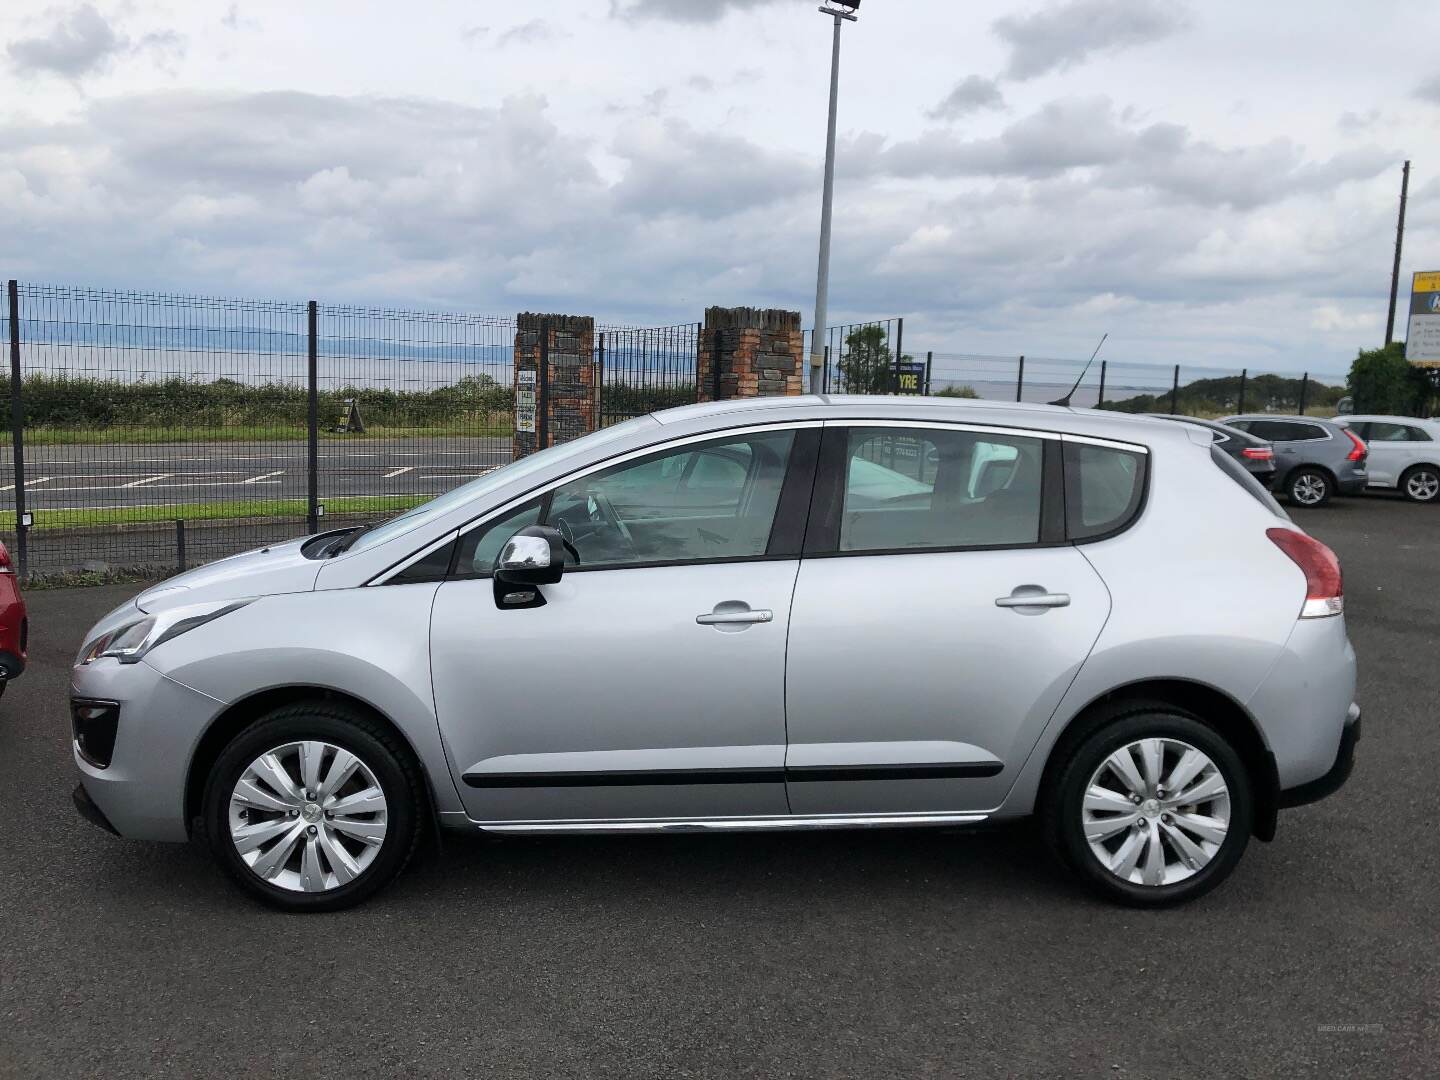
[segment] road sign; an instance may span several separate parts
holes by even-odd
[[[1412,362],[1428,367],[1440,367],[1440,271],[1432,272],[1418,272],[1413,275],[1409,323],[1406,346],[1406,358]]]
[[[360,410],[358,402],[354,399],[343,399],[342,408],[335,429],[336,433],[354,433],[363,434],[366,429]]]
[[[515,432],[535,433],[536,429],[537,396],[536,391],[536,370],[521,370],[516,373],[515,409]]]

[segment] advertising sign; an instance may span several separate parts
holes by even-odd
[[[1409,361],[1429,367],[1440,367],[1440,271],[1415,273],[1412,282],[1412,288],[1409,323],[1406,346],[1406,357]]]
[[[900,363],[897,368],[897,392],[902,395],[916,395],[923,394],[925,387],[925,365],[921,363]]]
[[[532,370],[522,370],[516,373],[515,408],[515,432],[535,433],[536,429],[536,410],[537,406],[536,383],[536,372]]]

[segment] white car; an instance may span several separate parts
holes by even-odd
[[[1428,503],[1440,502],[1440,420],[1393,416],[1355,415],[1336,418],[1335,422],[1355,432],[1368,446],[1368,486],[1372,488],[1397,490],[1412,501]]]

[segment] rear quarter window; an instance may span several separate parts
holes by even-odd
[[[1128,527],[1137,517],[1143,503],[1148,479],[1148,454],[1114,447],[1066,441],[1064,447],[1067,535],[1071,541],[1095,540],[1115,534]]]
[[[1216,466],[1249,494],[1279,518],[1286,520],[1291,520],[1277,501],[1273,497],[1247,470],[1217,446],[1211,446],[1211,457]]]

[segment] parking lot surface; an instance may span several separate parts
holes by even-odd
[[[66,698],[69,664],[87,626],[136,587],[32,592],[31,668],[0,701],[0,1076],[858,1076],[1426,1076],[1440,1060],[1440,851],[1436,779],[1440,767],[1440,510],[1368,497],[1295,517],[1339,552],[1345,569],[1349,627],[1358,652],[1365,728],[1352,781],[1328,801],[1283,813],[1275,843],[1253,843],[1230,883],[1188,908],[1142,913],[1095,902],[1055,868],[1027,828],[965,834],[942,831],[512,840],[453,837],[365,908],[329,916],[283,916],[255,906],[231,888],[199,848],[118,842],[74,815]]]

